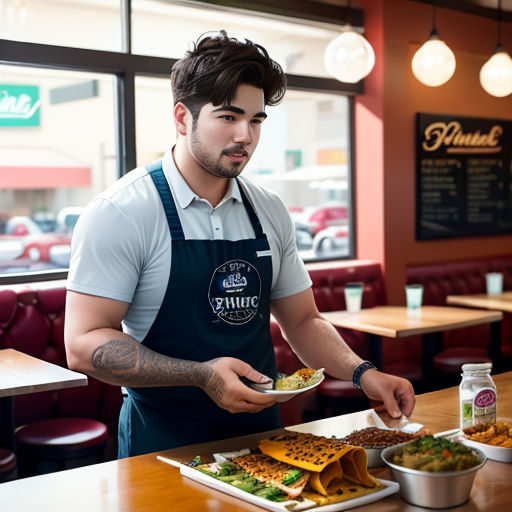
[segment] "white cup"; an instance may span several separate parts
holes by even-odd
[[[346,306],[346,310],[351,313],[358,313],[361,309],[363,290],[363,283],[347,283],[344,290]]]
[[[486,288],[487,294],[492,295],[498,295],[502,293],[503,287],[503,274],[495,272],[485,273],[486,281]]]
[[[419,311],[422,305],[423,285],[419,284],[410,284],[405,286],[406,296],[406,300],[407,310],[410,312]]]

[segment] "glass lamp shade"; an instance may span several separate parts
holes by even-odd
[[[350,83],[355,83],[368,75],[374,67],[375,61],[375,55],[372,47],[368,41],[360,34],[352,30],[347,30],[330,42],[326,49],[324,56],[325,67],[330,74],[340,81]]]
[[[435,38],[431,38],[422,45],[415,54],[412,61],[412,70],[415,77],[422,83],[428,86],[435,87],[439,86],[447,82],[451,78],[454,73],[456,65],[455,57],[452,51],[442,40]]]
[[[499,47],[497,50],[483,66],[480,71],[480,82],[484,90],[490,95],[498,97],[503,97],[512,93],[512,60],[508,53]]]

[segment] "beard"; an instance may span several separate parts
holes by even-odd
[[[240,174],[247,163],[250,157],[243,145],[236,145],[224,149],[218,158],[208,151],[207,147],[198,136],[197,129],[193,129],[190,141],[190,147],[191,153],[199,165],[211,174],[220,178],[235,178]],[[226,157],[227,163],[223,164],[221,160],[223,156],[229,153],[236,153],[242,151],[247,153],[247,158],[242,162],[232,162]]]

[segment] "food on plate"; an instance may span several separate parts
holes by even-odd
[[[465,437],[470,440],[499,447],[512,448],[512,425],[505,422],[497,422],[495,423],[482,423],[463,429]]]
[[[278,378],[275,382],[275,390],[280,390],[280,391],[301,389],[315,384],[321,380],[323,376],[324,369],[315,370],[308,368],[303,368],[298,370],[290,376],[286,376],[282,378]]]
[[[259,442],[259,448],[261,452],[277,460],[310,472],[310,476],[303,496],[319,504],[336,502],[370,493],[383,487],[379,481],[367,472],[366,455],[364,449],[346,444],[336,439],[317,436],[310,434],[294,432],[288,432]]]
[[[381,448],[409,441],[417,437],[417,434],[413,434],[400,431],[383,429],[376,427],[368,427],[360,430],[356,430],[341,439],[341,441],[349,444],[366,448]]]
[[[432,436],[423,436],[407,444],[395,451],[390,461],[391,463],[408,468],[422,471],[433,472],[438,472],[459,471],[471,468],[478,465],[481,461],[480,456],[472,450],[460,443],[443,438],[436,438]]]
[[[302,492],[310,476],[309,472],[302,470],[290,465],[276,460],[264,454],[258,453],[248,455],[234,458],[233,461],[241,467],[248,473],[260,481],[271,485],[279,489],[292,499],[298,497]]]
[[[258,447],[260,451],[248,455],[236,456],[226,462],[203,463],[198,456],[189,465],[217,479],[230,484],[242,490],[272,501],[296,500],[301,502],[309,508],[363,496],[383,489],[385,485],[368,473],[366,465],[366,454],[363,448],[347,445],[335,439],[316,436],[309,434],[290,432],[260,441]]]

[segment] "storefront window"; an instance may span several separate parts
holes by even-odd
[[[71,233],[81,211],[91,198],[118,178],[115,147],[114,98],[114,77],[107,75],[0,65],[0,273],[26,272],[69,267]]]
[[[284,100],[279,106],[267,108],[268,117],[264,122],[258,147],[244,171],[244,175],[265,187],[276,191],[286,204],[295,222],[297,246],[304,259],[310,260],[350,256],[349,212],[348,131],[349,122],[347,97],[334,95],[288,90]],[[136,78],[136,119],[137,165],[144,165],[161,156],[175,141],[175,130],[172,115],[172,100],[169,79]]]
[[[171,58],[181,58],[189,47],[190,42],[206,32],[224,30],[231,36],[242,40],[246,38],[264,46],[272,57],[279,62],[286,72],[292,74],[324,77],[328,75],[324,67],[322,55],[328,43],[340,34],[337,26],[315,26],[305,21],[286,21],[262,16],[261,14],[236,12],[214,6],[203,5],[194,7],[177,3],[154,0],[133,0],[132,5],[132,14],[133,53]]]

